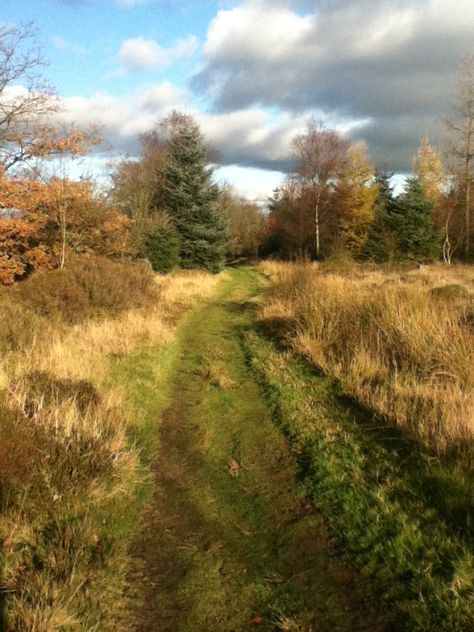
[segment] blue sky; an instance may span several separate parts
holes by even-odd
[[[455,87],[460,56],[473,51],[474,3],[470,0],[234,0],[225,1],[149,0],[0,0],[0,22],[13,23],[36,21],[45,58],[51,62],[44,72],[63,99],[70,121],[102,124],[109,154],[132,155],[137,151],[137,135],[147,131],[173,108],[195,114],[208,140],[218,150],[223,166],[217,174],[235,184],[243,193],[262,199],[282,180],[282,172],[292,168],[291,139],[303,130],[310,115],[326,119],[342,133],[366,142],[377,166],[400,173],[407,172],[421,136],[426,135],[434,142],[442,137],[440,118],[448,114]]]
[[[34,20],[40,28],[40,39],[43,45],[44,55],[50,62],[47,74],[62,96],[90,96],[96,91],[106,89],[112,94],[118,95],[137,86],[143,81],[156,82],[167,78],[181,85],[186,83],[197,57],[177,63],[173,68],[133,74],[121,79],[111,75],[117,66],[116,57],[124,40],[139,37],[156,41],[162,46],[167,47],[180,38],[192,35],[204,40],[207,27],[217,9],[217,2],[194,2],[168,1],[129,5],[109,0],[100,1],[88,0],[15,0],[0,3],[0,15],[3,21],[14,22]]]

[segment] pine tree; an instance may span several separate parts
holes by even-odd
[[[439,232],[433,228],[433,213],[434,203],[427,198],[419,177],[413,177],[408,179],[403,193],[391,205],[389,216],[390,226],[397,239],[398,255],[402,258],[417,260],[422,260],[439,257],[441,237]]]
[[[395,255],[396,241],[390,227],[390,219],[389,221],[391,207],[394,201],[390,180],[391,174],[379,171],[375,175],[375,186],[377,189],[377,193],[374,205],[374,217],[369,229],[367,239],[363,251],[363,256],[377,262],[382,262],[391,259]]]
[[[220,271],[224,265],[226,246],[226,228],[222,218],[218,215],[215,204],[218,192],[217,188],[212,182],[212,171],[207,165],[207,154],[202,135],[198,126],[190,116],[175,115],[168,120],[169,134],[167,160],[163,173],[164,177],[162,196],[164,209],[172,220],[180,236],[180,256],[181,266],[185,268],[200,268],[215,272]]]

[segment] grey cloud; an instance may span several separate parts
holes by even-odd
[[[407,171],[421,134],[431,130],[433,136],[439,135],[439,117],[449,113],[449,104],[455,90],[459,58],[471,49],[474,29],[474,4],[465,0],[387,0],[377,3],[367,0],[326,0],[316,3],[249,1],[230,11],[220,13],[211,24],[205,49],[205,63],[192,80],[194,90],[211,96],[216,112],[226,112],[256,106],[276,108],[297,114],[313,110],[373,121],[358,134],[366,139],[376,160],[391,169]],[[254,158],[237,155],[248,164]],[[303,14],[312,5],[312,15]]]

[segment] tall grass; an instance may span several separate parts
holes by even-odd
[[[194,301],[213,292],[219,277],[197,273],[158,278],[144,267],[95,260],[77,264],[70,270],[35,275],[26,282],[0,293],[0,482],[0,539],[2,563],[1,591],[5,609],[0,615],[0,629],[21,632],[49,632],[68,630],[117,630],[116,624],[108,623],[106,612],[117,606],[121,589],[121,543],[116,543],[110,526],[115,513],[134,496],[144,476],[139,453],[129,440],[129,428],[138,423],[137,412],[110,379],[110,367],[114,359],[150,345],[164,346],[172,340],[180,316]]]
[[[363,404],[379,412],[420,439],[426,446],[439,452],[468,444],[474,439],[474,268],[458,266],[451,268],[435,266],[404,272],[387,271],[355,266],[338,273],[313,264],[289,264],[267,263],[261,268],[274,281],[270,299],[262,313],[263,319],[281,331],[296,349],[331,376],[339,380],[345,392]]]

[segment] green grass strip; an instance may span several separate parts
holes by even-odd
[[[250,331],[243,339],[249,361],[266,394],[276,421],[290,440],[304,470],[305,482],[313,498],[323,513],[332,531],[356,560],[363,572],[375,577],[379,584],[387,610],[396,613],[396,630],[466,632],[474,629],[474,564],[471,521],[472,498],[466,495],[472,488],[472,479],[450,463],[429,465],[414,444],[395,431],[379,427],[382,422],[343,397],[333,380],[316,373],[314,369],[288,352],[281,352],[263,335]],[[451,493],[451,498],[445,498],[445,492]]]

